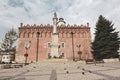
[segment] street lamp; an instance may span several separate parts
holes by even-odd
[[[119,63],[120,61],[120,43],[119,45],[118,53],[119,57]]]
[[[27,51],[30,47],[30,42],[31,41],[25,43],[25,45],[26,53],[24,54],[25,60],[25,65],[27,65],[27,59],[28,55]]]
[[[60,52],[60,45],[59,43],[58,48],[59,58],[62,58]]]
[[[79,56],[79,60],[81,60],[81,54],[82,54],[80,50],[81,45],[80,44],[76,46],[79,48],[78,54]]]
[[[75,33],[72,32],[70,33],[72,37],[72,45],[73,57],[73,61],[75,61],[74,50],[74,43],[73,34]]]
[[[39,38],[40,32],[37,32],[37,45],[36,56],[36,62],[38,62],[38,55],[39,43]]]

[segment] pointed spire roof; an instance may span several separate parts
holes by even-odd
[[[57,18],[57,15],[55,11],[54,14],[54,18]]]
[[[53,19],[54,19],[58,20],[57,15],[57,13],[55,11],[54,14]]]

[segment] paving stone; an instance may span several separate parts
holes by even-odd
[[[22,68],[5,69],[0,69],[0,80],[120,80],[120,64],[119,62],[99,64],[93,65],[95,64],[81,64],[74,62],[39,62],[25,66]]]

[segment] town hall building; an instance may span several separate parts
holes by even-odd
[[[55,12],[54,14],[53,19],[53,23],[52,25],[48,24],[46,25],[40,24],[42,25],[35,25],[37,24],[32,25],[26,24],[28,25],[23,25],[23,23],[20,24],[19,30],[19,34],[16,57],[16,61],[19,62],[23,62],[27,59],[28,62],[36,62],[40,61],[56,59],[75,60],[81,60],[92,59],[91,48],[91,39],[89,23],[87,23],[84,25],[72,25],[66,24],[66,23],[63,18],[57,18],[57,14]]]

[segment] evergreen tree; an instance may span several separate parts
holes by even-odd
[[[3,51],[16,51],[16,48],[15,43],[17,39],[17,33],[16,32],[13,28],[9,30],[5,35],[5,37],[0,44],[1,47]]]
[[[119,47],[120,41],[119,42],[120,38],[118,36],[118,32],[115,31],[115,28],[112,27],[114,26],[111,21],[107,20],[106,18],[101,15],[100,15],[97,23],[96,24],[95,38],[92,44],[93,54],[94,58],[97,59],[109,58],[113,58],[118,57],[118,53],[117,51]]]

